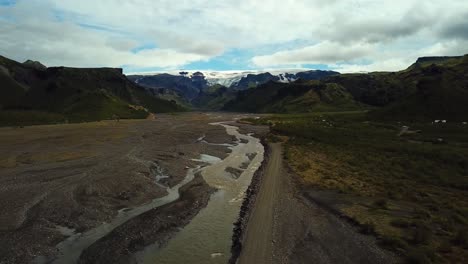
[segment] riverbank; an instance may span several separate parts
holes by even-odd
[[[246,230],[250,216],[254,208],[256,199],[260,189],[263,176],[264,176],[266,166],[269,160],[271,150],[267,142],[262,137],[261,142],[264,148],[264,158],[261,165],[258,169],[253,175],[251,183],[248,188],[240,209],[239,216],[237,220],[234,224],[232,240],[231,252],[231,256],[229,260],[229,264],[235,264],[237,261],[242,251],[246,233]]]
[[[207,205],[211,195],[215,190],[207,184],[201,175],[197,173],[192,181],[180,188],[180,197],[175,201],[164,206],[153,209],[133,218],[116,228],[106,236],[95,243],[84,251],[81,255],[78,263],[82,264],[101,263],[135,263],[134,253],[143,249],[147,246],[154,243],[164,246],[174,233],[187,224],[203,208]]]
[[[233,223],[237,220],[243,199],[255,173],[261,165],[264,157],[264,149],[258,138],[250,136],[254,133],[261,136],[268,131],[267,127],[256,127],[248,126],[236,127],[240,125],[232,122],[216,122],[211,125],[223,126],[228,134],[236,138],[236,144],[228,147],[232,152],[223,160],[214,161],[208,166],[203,168],[199,171],[208,184],[218,190],[211,197],[206,207],[201,210],[188,224],[173,236],[163,248],[156,244],[151,245],[136,254],[138,259],[139,263],[182,263],[190,259],[190,263],[227,263],[230,258],[233,232]]]

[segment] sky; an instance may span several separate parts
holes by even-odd
[[[292,68],[326,69],[347,72],[389,71],[403,70],[421,56],[454,56],[468,53],[468,0],[394,0],[390,1],[372,0],[230,0],[52,0],[0,0],[0,55],[19,61],[37,60],[48,66],[93,67],[122,67],[126,73],[178,70],[252,70]]]

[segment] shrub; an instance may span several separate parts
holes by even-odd
[[[468,247],[468,231],[465,229],[463,229],[458,231],[453,240],[454,244],[458,246],[464,247]]]
[[[374,234],[375,232],[375,225],[371,222],[366,222],[366,223],[361,225],[361,233],[366,234]]]
[[[380,199],[376,201],[375,201],[374,205],[379,208],[383,209],[387,209],[388,208],[388,204],[386,200],[384,199]]]
[[[415,244],[428,244],[432,237],[432,233],[429,227],[425,224],[420,222],[415,224],[416,226],[413,233],[412,242]]]
[[[311,168],[310,164],[306,161],[303,161],[299,166],[298,164],[297,169],[302,172],[303,172]]]
[[[440,252],[444,253],[448,253],[452,252],[452,246],[449,241],[443,241],[439,246],[437,250]]]
[[[383,237],[380,243],[382,246],[390,249],[401,249],[405,250],[408,246],[408,244],[404,241],[398,238],[394,237]]]
[[[407,263],[412,264],[428,264],[432,263],[430,259],[427,255],[425,251],[421,249],[415,249],[410,251],[409,251],[407,255]]]
[[[395,219],[391,221],[390,224],[395,227],[404,228],[409,228],[411,225],[411,223],[405,220],[401,219]]]

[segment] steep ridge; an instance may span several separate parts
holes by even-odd
[[[122,73],[122,69],[110,68],[79,68],[53,67],[47,68],[38,62],[27,61],[23,64],[0,56],[0,81],[2,88],[0,102],[0,122],[4,125],[43,123],[49,117],[54,117],[48,121],[57,122],[68,120],[73,122],[109,119],[117,116],[121,118],[145,118],[149,112],[163,112],[180,111],[184,109],[174,103],[151,96],[145,89],[128,80]]]
[[[468,117],[468,60],[468,55],[458,57],[437,57],[421,58],[407,69],[399,72],[377,72],[362,74],[342,74],[328,77],[320,81],[305,82],[300,80],[292,83],[278,83],[270,82],[253,89],[239,92],[235,98],[227,103],[223,109],[228,111],[255,112],[294,113],[317,111],[331,111],[359,109],[372,109],[369,116],[380,119],[419,120],[441,119],[466,121]]]
[[[283,83],[271,82],[261,85],[257,88],[239,92],[236,98],[225,105],[223,109],[229,111],[252,112],[298,113],[303,112],[321,111],[322,110],[330,111],[346,109],[351,110],[359,109],[362,107],[353,98],[342,86],[332,83],[324,83],[317,81],[304,81],[300,80],[293,83]]]
[[[373,112],[372,116],[383,119],[422,120],[427,120],[442,119],[454,121],[468,121],[468,55],[463,57],[444,57],[446,60],[438,60],[438,63],[433,63],[426,66],[423,64],[408,71],[401,72],[399,76],[411,90],[409,94],[401,99],[383,108]]]

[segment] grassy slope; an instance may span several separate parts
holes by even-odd
[[[320,111],[350,110],[359,109],[362,107],[359,103],[355,102],[351,95],[341,86],[333,83],[321,83],[317,81],[303,81],[289,84],[271,82],[261,85],[257,88],[239,92],[236,99],[225,105],[225,110],[245,112],[259,112],[294,113]]]
[[[347,113],[327,113],[284,115],[278,115],[252,122],[273,124],[272,131],[277,135],[287,136],[289,139],[286,144],[286,158],[294,172],[302,177],[304,190],[313,189],[321,189],[337,191],[346,205],[340,208],[341,212],[357,221],[363,227],[363,232],[374,233],[379,237],[382,245],[402,253],[415,263],[464,263],[468,257],[468,126],[460,123],[437,126],[426,123],[406,123],[413,129],[422,131],[423,133],[397,137],[401,124],[384,122],[368,122],[367,113],[349,112]],[[434,144],[438,138],[443,138],[449,144]]]
[[[136,88],[131,91],[133,95],[140,104],[145,107],[150,111],[156,113],[179,112],[188,110],[186,108],[172,101],[167,100],[156,97],[149,94],[142,89]]]
[[[135,109],[134,105],[139,105],[155,113],[182,111],[183,108],[172,102],[151,96],[142,87],[138,87],[123,76],[120,69],[105,68],[93,69],[66,68],[61,67],[38,70],[0,56],[0,82],[2,86],[0,104],[3,110],[0,119],[0,125],[21,125],[47,123],[59,123],[67,120],[72,122],[91,121],[106,119],[111,119],[115,114],[121,118],[144,118],[149,114],[143,108]]]
[[[1,109],[9,104],[17,104],[20,99],[24,94],[26,92],[24,87],[23,87],[8,76],[5,75],[0,72],[0,77],[1,89],[0,91],[2,95],[0,98],[0,109]]]
[[[0,126],[24,126],[31,125],[50,124],[63,123],[68,119],[62,114],[52,113],[48,112],[29,110],[30,111],[18,110],[4,110],[0,112]]]
[[[253,89],[240,92],[235,99],[226,104],[225,110],[244,112],[258,112],[291,113],[326,111],[333,111],[358,109],[364,105],[376,108],[374,116],[376,119],[425,121],[433,119],[443,119],[461,121],[468,121],[468,115],[468,55],[462,57],[422,58],[406,70],[398,72],[375,72],[367,74],[345,74],[332,76],[321,81],[284,84],[271,82]]]
[[[219,110],[229,101],[235,98],[235,92],[221,85],[217,84],[205,88],[201,94],[191,102],[194,107],[204,110]]]
[[[468,81],[468,56],[457,59],[448,59],[445,64],[440,61],[438,65],[432,64],[428,66],[426,62],[420,66],[411,66],[412,70],[408,71],[404,71],[400,73],[400,78],[406,81],[415,83],[415,91],[409,95],[380,110],[375,111],[375,117],[379,119],[424,120],[444,119],[452,121],[464,121],[468,120]]]
[[[100,93],[92,94],[94,93],[89,93],[89,94],[75,98],[78,100],[63,110],[64,114],[73,122],[92,121],[99,120],[112,119],[114,115],[116,115],[123,119],[139,119],[146,118],[149,114],[143,110],[137,110],[129,107],[129,104],[118,97]]]

